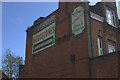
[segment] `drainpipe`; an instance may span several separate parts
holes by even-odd
[[[92,36],[91,23],[90,12],[88,3],[85,3],[85,7],[86,11],[85,13],[86,17],[87,26],[88,40],[88,54],[89,52],[88,61],[88,65],[89,79],[91,80],[91,64],[90,60],[93,56],[93,52],[92,43]]]

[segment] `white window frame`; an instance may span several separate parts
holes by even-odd
[[[109,8],[107,8],[106,11],[107,22],[108,24],[113,26],[116,27],[116,22],[115,11]]]
[[[108,52],[111,53],[116,51],[115,46],[115,42],[110,40],[108,40]]]
[[[102,56],[103,54],[103,50],[102,41],[102,37],[98,37],[97,41],[98,43],[98,52],[99,56]]]

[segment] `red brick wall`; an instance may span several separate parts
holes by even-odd
[[[98,45],[97,40],[98,36],[102,37],[103,41],[102,45],[103,43],[103,54],[108,54],[108,40],[114,41],[116,44],[116,51],[118,51],[118,44],[119,42],[118,37],[119,39],[118,34],[118,28],[116,28],[110,25],[106,22],[106,18],[104,18],[104,22],[101,22],[97,20],[93,19],[91,19],[92,34],[92,38],[93,48],[93,55],[94,57],[99,56],[98,51]],[[100,8],[103,9],[104,13],[106,9],[106,7],[110,7],[111,8],[110,4],[111,5],[112,5],[112,9],[115,9],[116,12],[116,7],[114,3],[109,3],[109,4],[103,3],[105,4],[100,4],[105,8]],[[117,18],[117,14],[116,17],[116,22],[118,19]],[[103,15],[106,16],[106,13]],[[119,24],[117,23],[116,23],[117,25]]]
[[[33,29],[37,26],[34,26],[28,29],[27,31],[26,50],[26,55],[24,77],[29,78],[89,78],[90,76],[88,65],[89,50],[88,48],[90,47],[88,43],[88,30],[90,26],[88,26],[89,22],[88,24],[89,19],[86,16],[88,16],[89,15],[87,9],[85,9],[85,30],[84,29],[83,33],[77,36],[73,36],[72,34],[71,25],[71,13],[72,13],[74,8],[75,8],[79,5],[83,6],[81,7],[86,7],[84,3],[60,3],[59,5],[59,9],[53,13],[49,15],[46,19],[51,16],[55,14],[56,16],[56,24],[55,29],[56,27],[55,36],[55,45],[49,48],[37,53],[32,55],[32,43]],[[104,55],[107,54],[108,54],[107,44],[107,40],[109,39],[115,41],[118,45],[119,40],[118,39],[118,31],[117,29],[112,27],[105,23],[102,23],[93,19],[91,19],[92,24],[91,27],[92,29],[93,57],[97,57],[98,55],[97,41],[97,37],[99,36],[103,37],[103,47]],[[103,77],[107,77],[111,78],[111,77],[115,78],[117,77],[116,73],[117,74],[118,67],[116,67],[118,61],[116,60],[119,59],[114,57],[117,57],[113,54],[111,55],[105,56],[96,58],[91,61],[91,67],[92,77],[97,77],[97,71],[99,71],[99,70],[103,72]],[[73,64],[70,59],[70,55],[72,54],[75,54],[75,63]],[[116,47],[117,51],[118,50],[118,46],[117,44]],[[112,68],[114,68],[114,69],[110,71],[108,71]]]
[[[27,34],[26,41],[26,51],[25,60],[25,64],[24,75],[25,73],[24,77],[27,78],[29,77],[30,78],[32,77],[27,75],[27,74],[31,73],[32,67],[32,39],[33,31],[33,27],[31,27],[26,30]]]
[[[61,2],[59,11],[55,13],[56,15],[56,34],[55,32],[56,38],[56,44],[53,46],[38,53],[32,55],[32,34],[33,30],[32,28],[28,29],[27,34],[26,52],[26,56],[25,71],[25,77],[34,78],[40,78],[44,77],[49,78],[57,78],[64,77],[62,78],[69,77],[78,77],[80,78],[89,77],[88,72],[88,58],[87,60],[88,54],[88,42],[87,29],[86,27],[85,29],[83,33],[74,38],[72,34],[71,33],[71,12],[72,12],[74,8],[78,6],[78,3],[74,3],[72,6],[72,3],[62,3]],[[75,54],[76,58],[75,65],[71,62],[70,57],[71,54]],[[86,26],[87,22],[85,25],[85,28]],[[71,8],[66,8],[69,7]]]
[[[114,41],[116,44],[116,51],[118,51],[118,29],[113,27],[113,26],[106,25],[105,27],[104,23],[97,21],[93,19],[92,20],[92,36],[93,50],[93,55],[94,57],[99,56],[98,53],[98,45],[97,40],[98,36],[101,36],[103,40],[103,44],[102,42],[103,46],[103,54],[108,54],[108,40]],[[107,24],[106,22],[105,24]]]
[[[104,22],[101,22],[94,19],[91,19],[92,24],[91,28],[92,26],[92,35],[93,51],[93,57],[94,57],[91,61],[91,72],[92,78],[98,78],[98,75],[100,78],[102,74],[102,78],[118,78],[118,74],[119,68],[118,70],[119,66],[118,66],[120,63],[118,61],[119,58],[118,57],[117,51],[116,53],[113,53],[109,54],[108,51],[108,40],[114,41],[116,44],[116,51],[120,50],[119,49],[119,47],[120,43],[119,45],[120,39],[118,38],[120,38],[118,30],[118,28],[116,28],[107,24],[106,19],[107,18],[104,18]],[[97,40],[98,36],[101,36],[103,40],[102,42],[103,46],[103,55],[105,55],[100,57],[99,55],[98,52],[98,45]],[[103,9],[103,12],[105,12],[106,8],[107,7],[111,8],[116,11],[116,7],[114,3],[103,3],[105,4],[100,4],[104,7],[100,9]],[[116,16],[116,22],[118,19],[116,14]],[[106,16],[106,13],[104,13],[104,16]],[[99,57],[97,57],[98,55]],[[118,26],[118,23],[117,24]]]
[[[92,78],[98,78],[98,74],[100,77],[102,75],[102,78],[118,78],[119,77],[118,74],[118,58],[119,60],[118,55],[120,54],[116,53],[113,53],[99,57],[96,57],[91,60],[91,68]],[[101,72],[102,74],[100,74]]]

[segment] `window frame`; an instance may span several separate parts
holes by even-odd
[[[114,27],[118,27],[116,25],[116,18],[115,11],[112,9],[107,7],[106,10],[106,19],[108,24]],[[108,16],[108,14],[109,14],[109,15]]]
[[[116,51],[116,44],[115,41],[112,41],[112,40],[108,40],[108,53],[112,53]],[[114,43],[115,44],[109,45],[109,42],[111,44],[111,43]],[[110,49],[112,49],[110,50]],[[112,46],[113,45],[113,46]],[[114,49],[113,49],[114,48]],[[113,51],[112,51],[113,50]]]
[[[98,48],[98,52],[99,56],[102,56],[103,54],[103,38],[100,36],[98,36],[97,39]]]

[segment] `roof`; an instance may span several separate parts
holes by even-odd
[[[101,16],[102,17],[104,17],[103,6],[104,5],[100,2],[97,3],[97,4],[93,6],[89,6],[91,12],[95,13]]]
[[[52,15],[53,15],[58,12],[59,9],[56,9],[56,10],[47,16],[45,17],[39,17],[35,22],[34,20],[34,24],[26,30],[26,32],[30,29],[36,26],[37,25],[38,25],[43,22],[47,19]]]

